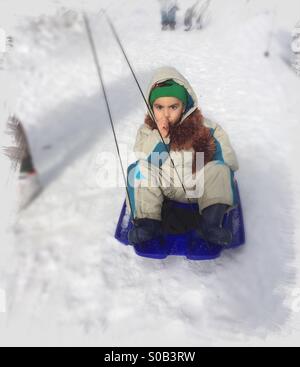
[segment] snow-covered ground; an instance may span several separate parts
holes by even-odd
[[[8,56],[5,76],[13,85],[9,107],[26,125],[35,161],[45,187],[43,193],[30,207],[15,218],[5,235],[1,250],[0,287],[6,290],[7,306],[6,314],[0,314],[0,344],[68,344],[138,346],[193,346],[227,344],[269,344],[298,343],[300,330],[298,275],[300,231],[299,220],[300,198],[298,164],[300,121],[300,80],[285,63],[289,56],[288,35],[297,20],[293,18],[299,7],[296,1],[287,1],[283,11],[278,3],[276,15],[275,1],[232,1],[214,1],[210,21],[202,32],[183,32],[182,26],[174,32],[160,33],[158,2],[125,1],[92,3],[89,14],[101,62],[120,143],[130,151],[133,145],[137,128],[142,124],[145,113],[145,106],[119,49],[104,18],[100,13],[101,5],[107,6],[144,90],[155,68],[165,65],[175,66],[190,80],[198,94],[203,113],[223,126],[229,133],[241,163],[238,177],[245,215],[247,242],[245,248],[225,253],[220,259],[210,262],[190,262],[183,258],[169,258],[163,261],[152,261],[136,257],[131,248],[122,247],[113,237],[124,198],[124,188],[117,187],[105,188],[99,186],[99,176],[103,175],[103,163],[98,159],[101,152],[115,153],[114,142],[80,12],[54,11],[50,6],[45,13],[52,14],[36,17],[43,12],[36,9],[33,17],[27,19],[25,11],[14,29],[14,49]],[[270,33],[274,35],[269,59],[263,56],[270,41]],[[182,1],[179,17],[181,23],[186,2]],[[71,2],[58,1],[56,5],[71,6]]]

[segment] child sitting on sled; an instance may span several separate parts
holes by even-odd
[[[134,246],[163,236],[162,215],[162,209],[166,199],[184,203],[197,203],[199,207],[199,235],[209,243],[224,246],[230,245],[232,238],[232,232],[222,227],[224,215],[236,205],[234,178],[234,172],[238,170],[238,164],[236,156],[227,134],[219,125],[202,116],[195,92],[189,83],[176,69],[165,67],[157,70],[150,84],[148,95],[148,102],[153,113],[146,116],[145,122],[138,131],[134,150],[139,160],[128,168],[128,181],[127,206],[131,208],[131,216],[134,221],[134,227],[129,233],[129,243]],[[184,178],[178,183],[177,175],[180,179],[180,172],[184,172],[186,167],[191,167],[193,175],[197,173],[198,168],[203,174],[203,189],[197,197],[189,198],[184,185]],[[204,154],[203,165],[199,169],[196,160],[199,152]]]

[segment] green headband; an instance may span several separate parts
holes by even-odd
[[[154,102],[159,98],[166,97],[174,97],[182,101],[185,107],[186,105],[187,107],[188,99],[188,93],[186,89],[181,85],[177,83],[173,80],[169,80],[159,85],[153,89],[150,95],[150,99],[149,99],[151,107],[153,107]]]

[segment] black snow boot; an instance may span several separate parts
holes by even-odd
[[[228,230],[222,227],[224,216],[229,206],[222,204],[215,204],[203,210],[202,216],[201,229],[204,236],[206,240],[210,243],[226,247],[230,245],[232,241],[232,233]]]
[[[129,232],[128,236],[129,244],[133,246],[138,245],[151,240],[162,237],[162,222],[160,221],[146,218],[144,219],[137,219],[135,222],[134,228]]]

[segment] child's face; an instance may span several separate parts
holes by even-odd
[[[165,133],[163,135],[167,136],[169,134],[169,130],[170,126],[174,125],[180,121],[182,116],[184,112],[185,107],[182,101],[174,97],[161,97],[154,102],[153,109],[154,114],[160,130]]]

